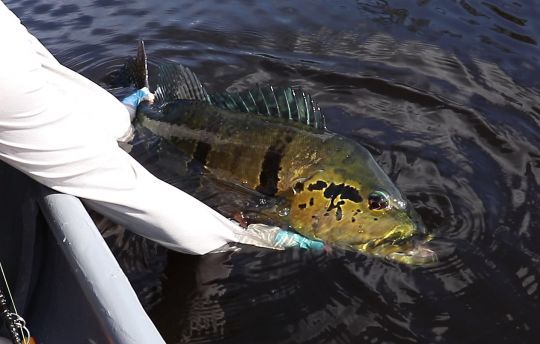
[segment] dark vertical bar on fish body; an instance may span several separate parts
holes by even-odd
[[[290,133],[281,133],[275,137],[275,141],[267,150],[264,156],[259,177],[259,184],[256,188],[256,190],[266,195],[273,196],[278,192],[279,175],[281,168],[282,160],[286,151],[286,146],[293,141],[293,135]]]
[[[278,176],[283,155],[285,146],[280,142],[279,142],[269,147],[265,154],[263,162],[261,168],[261,172],[259,178],[259,184],[256,189],[258,191],[266,195],[273,196],[277,193],[278,189]]]
[[[199,141],[198,141],[192,156],[192,160],[188,163],[188,166],[192,166],[197,162],[198,162],[203,166],[205,166],[207,162],[207,157],[211,150],[211,145],[205,142]]]

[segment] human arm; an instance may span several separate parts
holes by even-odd
[[[17,19],[4,5],[0,3],[0,31],[8,34],[0,34],[0,45],[10,48],[0,55],[0,93],[4,96],[0,108],[0,158],[39,182],[58,191],[78,196],[88,205],[135,232],[178,251],[202,254],[234,240],[233,232],[235,224],[181,191],[157,179],[120,148],[116,141],[127,133],[131,125],[128,110],[110,94],[85,78],[59,64],[34,37],[30,35]]]

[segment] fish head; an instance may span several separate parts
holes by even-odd
[[[308,177],[293,185],[294,195],[291,199],[290,222],[292,227],[304,236],[323,241],[328,244],[345,247],[367,253],[388,258],[407,263],[422,263],[434,260],[433,256],[425,257],[428,249],[423,249],[418,243],[426,238],[426,229],[417,213],[395,185],[376,163],[367,151],[362,150],[352,162],[344,163],[335,163],[330,167],[318,170]]]

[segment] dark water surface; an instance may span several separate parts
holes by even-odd
[[[435,237],[431,246],[439,254],[439,263],[418,267],[405,266],[337,249],[331,254],[293,250],[281,252],[254,249],[198,257],[170,254],[161,299],[149,312],[168,342],[285,343],[538,343],[540,336],[540,96],[540,7],[533,1],[304,1],[173,1],[67,0],[54,2],[9,0],[5,2],[62,63],[98,82],[134,53],[136,39],[144,38],[152,64],[170,60],[190,66],[210,90],[243,90],[259,84],[300,85],[315,97],[326,114],[328,128],[366,144],[380,164],[412,202]]]

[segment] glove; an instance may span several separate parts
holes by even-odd
[[[130,106],[136,109],[141,102],[147,100],[145,101],[153,102],[154,98],[154,95],[149,91],[150,90],[146,87],[143,88],[138,90],[133,93],[122,100],[122,103],[126,105]]]
[[[292,232],[284,230],[280,230],[277,234],[274,240],[274,245],[280,247],[298,247],[308,249],[320,250],[324,249],[325,245],[322,241],[314,240],[305,237],[299,234]]]
[[[261,224],[251,224],[246,228],[239,228],[234,232],[237,242],[256,246],[277,249],[283,249],[293,247],[298,247],[306,249],[312,249],[319,250],[324,248],[325,246],[322,241],[312,240],[294,232],[283,230],[278,227]]]

